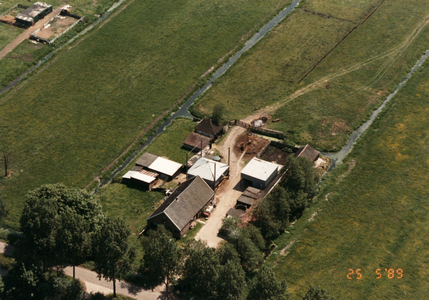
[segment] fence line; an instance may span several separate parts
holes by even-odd
[[[78,20],[68,28],[59,35],[53,39],[49,41],[49,44],[51,44],[60,37],[66,33],[74,27],[81,21],[83,21],[83,17],[82,17]]]
[[[0,18],[6,15],[7,15],[13,10],[17,7],[24,8],[24,6],[20,4],[16,4],[13,6],[8,10],[2,14],[1,13]],[[26,6],[25,8],[27,8]]]
[[[268,133],[273,134],[281,135],[285,136],[285,134],[283,132],[266,128],[256,127],[248,123],[244,122],[240,120],[235,120],[235,125],[248,129],[253,129],[259,131]]]

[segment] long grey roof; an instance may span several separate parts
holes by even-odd
[[[201,177],[197,176],[182,183],[161,205],[148,219],[149,220],[154,217],[163,214],[171,220],[179,230],[182,230],[207,203],[213,196],[214,192],[206,182]]]

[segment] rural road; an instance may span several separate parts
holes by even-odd
[[[54,17],[60,13],[63,6],[60,6],[54,10],[49,14],[32,26],[27,29],[16,38],[3,49],[0,52],[0,60],[3,58],[16,47],[22,42],[26,39],[29,38],[32,33],[38,29],[42,28],[42,27],[50,21],[50,19]],[[12,26],[14,25],[9,25]]]
[[[107,281],[103,279],[99,280],[96,273],[88,269],[81,267],[76,267],[75,269],[76,279],[80,280],[85,285],[87,293],[94,293],[99,292],[103,294],[113,294],[113,285],[111,281]],[[140,300],[157,300],[166,298],[162,295],[163,287],[161,286],[156,287],[153,292],[149,290],[147,291],[140,287],[121,281],[116,281],[116,293]],[[0,242],[0,252],[12,257],[14,247],[3,242]],[[62,271],[69,276],[73,276],[73,267],[67,267]],[[1,273],[2,277],[5,274]]]

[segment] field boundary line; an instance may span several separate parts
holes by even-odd
[[[298,84],[302,82],[321,62],[336,48],[353,32],[360,26],[364,24],[381,6],[387,0],[382,0],[378,6],[360,23],[355,26],[330,50],[310,69],[310,71],[305,74],[298,82]]]

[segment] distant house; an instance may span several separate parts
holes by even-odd
[[[187,173],[187,177],[190,178],[198,176],[205,180],[211,187],[215,188],[223,179],[223,178],[229,174],[229,166],[226,164],[212,160],[202,157],[195,162],[193,166],[189,169]]]
[[[181,238],[189,230],[191,223],[201,216],[206,206],[212,203],[214,198],[214,192],[206,182],[201,177],[197,176],[186,181],[179,186],[155,211],[147,220],[149,226],[154,226],[162,224],[172,232],[175,238]]]
[[[122,178],[124,179],[135,180],[141,182],[149,191],[152,190],[152,189],[156,182],[159,174],[154,172],[149,171],[144,169],[140,166],[134,166],[131,170],[126,173]]]
[[[28,27],[33,25],[41,19],[43,18],[51,12],[52,12],[52,5],[40,2],[37,2],[32,5],[17,15],[16,18],[17,25],[22,25],[20,26]]]
[[[163,157],[158,156],[148,152],[146,152],[137,160],[136,165],[141,167],[146,170],[153,172],[158,173],[161,179],[171,179],[177,176],[180,172],[182,164],[173,161]]]
[[[300,147],[296,153],[295,152],[295,157],[304,157],[311,161],[312,162],[314,162],[319,158],[320,152],[307,144],[306,146]]]
[[[223,131],[223,126],[221,125],[217,125],[213,124],[212,120],[208,118],[204,118],[195,128],[195,132],[202,135],[209,137],[213,140],[217,139],[222,133]]]
[[[263,190],[268,187],[271,182],[277,175],[279,171],[282,166],[277,164],[265,161],[258,158],[254,157],[243,169],[241,173],[242,178],[251,182],[253,187]]]
[[[196,133],[197,132],[191,132],[188,136],[183,143],[182,147],[186,149],[193,150],[194,152],[198,152],[206,148],[210,144],[212,140],[210,137]]]

